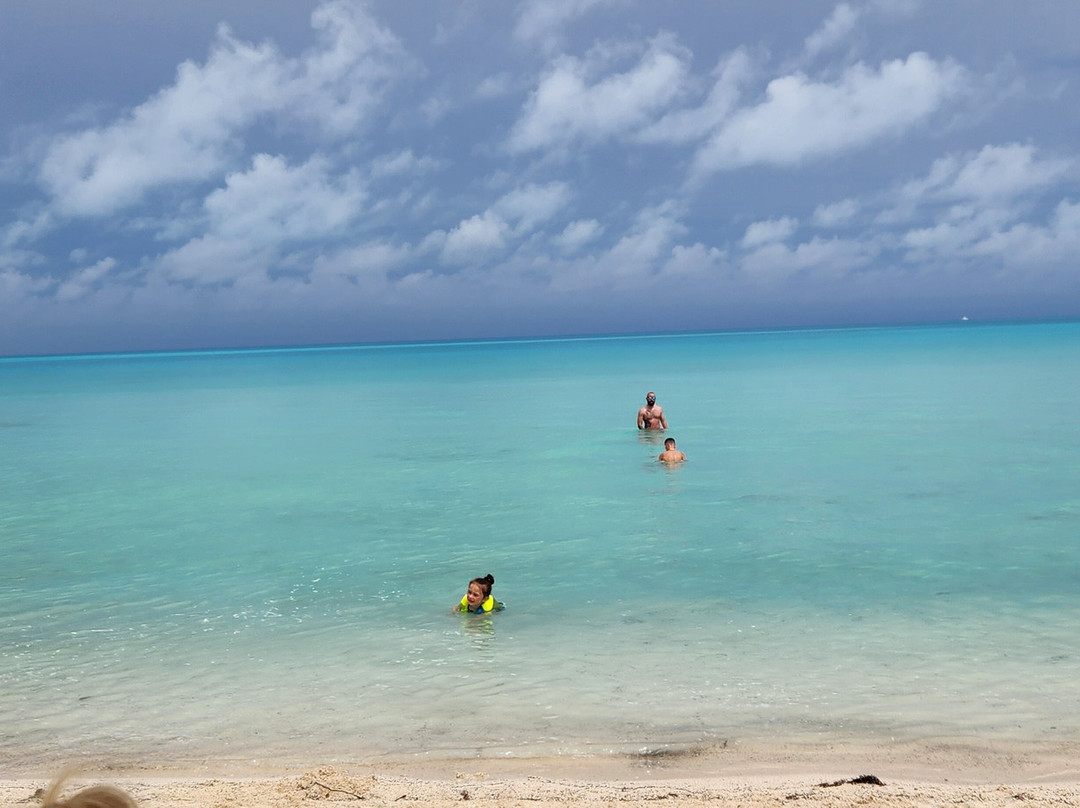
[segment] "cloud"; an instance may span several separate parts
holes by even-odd
[[[946,209],[943,220],[932,226],[911,229],[902,235],[901,245],[913,251],[906,257],[910,261],[924,261],[932,257],[931,253],[951,257],[962,254],[970,244],[1008,225],[1012,217],[1011,211],[1000,208],[977,210],[963,205]]]
[[[1020,223],[1008,229],[993,233],[972,244],[967,251],[970,255],[978,257],[998,257],[1006,267],[1028,270],[1056,267],[1072,270],[1075,266],[1076,257],[1080,252],[1080,204],[1064,199],[1056,207],[1047,225],[1039,226],[1028,223]]]
[[[812,221],[816,226],[829,228],[838,226],[849,222],[860,211],[860,203],[853,199],[846,199],[835,203],[820,205],[814,211]]]
[[[77,300],[89,294],[97,284],[101,281],[117,266],[117,262],[112,258],[105,258],[93,265],[79,270],[66,280],[60,284],[56,292],[57,299],[64,302]]]
[[[227,175],[225,188],[215,190],[206,197],[204,207],[210,219],[210,231],[228,239],[242,239],[261,245],[290,241],[323,238],[340,231],[359,214],[365,196],[354,172],[331,177],[331,166],[327,160],[316,157],[299,166],[290,167],[282,157],[262,154],[254,157],[250,170]]]
[[[1063,184],[1076,180],[1076,159],[1041,155],[1033,145],[1011,143],[1003,145],[985,145],[981,149],[936,158],[925,175],[903,184],[876,218],[876,224],[906,226],[899,234],[898,245],[907,264],[934,267],[943,273],[971,267],[985,274],[993,268],[1028,273],[1067,267],[1079,244],[1076,207],[1069,199],[1059,199],[1045,221],[1038,221],[1038,214]]]
[[[618,276],[625,277],[651,272],[675,238],[686,233],[687,229],[667,206],[662,205],[655,208],[647,208],[640,213],[635,227],[615,244],[604,259],[613,266]]]
[[[203,69],[189,62],[180,67],[176,83],[135,109],[129,116],[109,126],[60,137],[51,145],[41,167],[41,178],[61,214],[72,216],[94,216],[107,214],[138,201],[151,188],[165,184],[206,180],[224,168],[233,131],[273,104],[273,88],[281,83],[278,60],[269,45],[258,48],[239,44],[223,29],[209,61]]]
[[[815,236],[810,241],[799,244],[793,248],[777,242],[766,243],[743,257],[740,262],[741,269],[755,279],[776,281],[781,280],[801,272],[815,271],[820,275],[838,277],[855,268],[867,265],[876,253],[875,245],[851,240],[825,239]]]
[[[723,266],[726,259],[726,253],[715,247],[709,247],[699,242],[689,246],[675,245],[672,250],[670,258],[664,263],[662,270],[663,274],[670,277],[688,277],[712,275],[719,268]]]
[[[507,231],[507,224],[491,210],[463,221],[448,234],[442,250],[442,259],[443,263],[462,264],[485,260],[488,255],[504,248]]]
[[[10,248],[20,243],[32,243],[47,233],[54,225],[54,217],[51,211],[44,209],[29,214],[5,227],[0,232],[0,246]]]
[[[749,55],[741,48],[721,59],[715,73],[717,77],[705,101],[698,107],[674,111],[665,115],[659,120],[643,129],[637,137],[643,142],[659,142],[679,144],[698,141],[717,129],[735,108],[739,98],[742,85],[746,83],[752,73]]]
[[[313,280],[323,276],[337,276],[355,279],[363,277],[376,277],[384,279],[390,271],[407,265],[415,256],[416,252],[408,245],[395,245],[380,241],[374,241],[357,245],[328,256],[320,256],[315,260],[312,273]]]
[[[496,75],[487,77],[480,82],[476,89],[476,96],[481,99],[496,99],[508,95],[513,89],[515,85],[515,81],[512,75],[505,72]]]
[[[688,232],[680,220],[674,203],[666,203],[639,211],[631,228],[606,251],[579,259],[558,269],[551,279],[552,290],[559,292],[570,292],[600,288],[622,291],[645,288],[656,282],[663,264],[669,259],[676,239]]]
[[[29,297],[43,293],[55,285],[55,281],[48,277],[35,277],[10,267],[0,271],[0,301],[5,303],[21,301]]]
[[[1004,146],[986,145],[978,153],[942,159],[936,162],[931,172],[929,181],[922,186],[924,190],[945,198],[987,201],[1009,199],[1056,183],[1075,168],[1075,160],[1051,158],[1040,159],[1032,145],[1008,144]]]
[[[745,248],[751,248],[769,243],[783,241],[790,237],[798,227],[798,221],[790,217],[783,217],[778,219],[756,222],[747,227],[741,244]]]
[[[519,238],[527,234],[562,210],[570,199],[570,187],[561,181],[543,185],[531,184],[510,191],[500,198],[487,210],[459,223],[446,237],[441,249],[443,263],[466,264],[472,261],[482,261],[506,247],[509,239]]]
[[[562,232],[552,239],[553,244],[561,251],[568,254],[576,252],[602,235],[604,229],[602,225],[594,219],[578,220],[568,223]]]
[[[593,145],[643,129],[682,92],[691,56],[670,36],[662,35],[653,39],[638,64],[628,71],[592,80],[590,63],[567,56],[559,57],[529,98],[522,115],[512,128],[506,147],[512,154],[544,149],[562,149],[574,144]]]
[[[276,252],[268,248],[253,245],[245,240],[225,238],[216,234],[206,234],[189,241],[180,247],[158,257],[149,271],[151,275],[159,275],[166,280],[186,285],[215,286],[234,282],[246,276],[259,275],[263,277],[276,258]]]
[[[366,16],[358,5],[337,1],[318,8],[311,17],[321,45],[300,59],[286,59],[270,43],[257,46],[239,41],[222,25],[205,65],[187,61],[179,67],[175,82],[110,125],[56,137],[48,146],[39,174],[56,210],[66,216],[102,216],[139,202],[147,193],[165,185],[202,183],[219,175],[235,157],[245,130],[265,115],[275,116],[286,126],[311,125],[316,136],[336,138],[353,133],[380,100],[383,91],[406,61],[396,39]]]
[[[804,45],[807,58],[813,58],[825,51],[834,47],[846,37],[854,28],[861,13],[846,3],[839,3],[825,22],[822,27],[806,38]]]
[[[1075,176],[1077,165],[1075,158],[1043,157],[1029,144],[984,145],[980,150],[948,155],[935,159],[926,175],[904,183],[894,195],[892,204],[881,211],[876,218],[877,223],[886,225],[917,221],[929,213],[933,214],[945,208],[945,221],[953,220],[966,208],[978,207],[1004,221],[1020,215],[1028,198],[1034,198]]]
[[[1032,273],[1044,273],[1053,270],[1073,271],[1076,253],[1080,250],[1080,204],[1063,199],[1054,208],[1045,224],[1033,221],[1013,222],[1007,209],[966,209],[954,212],[954,218],[929,227],[913,229],[904,235],[902,244],[911,251],[906,258],[909,262],[938,267],[973,264],[985,273],[1001,269],[1022,273],[1025,279]]]
[[[572,195],[570,186],[563,182],[553,182],[542,185],[531,184],[509,192],[496,202],[491,210],[503,219],[514,224],[515,236],[532,230],[538,225],[550,219],[567,205]]]
[[[319,134],[340,137],[354,136],[365,120],[382,102],[387,91],[404,76],[416,73],[417,67],[396,36],[387,28],[380,25],[366,12],[363,4],[346,0],[338,0],[320,5],[312,14],[312,25],[318,35],[320,46],[307,53],[298,63],[288,62],[293,71],[281,102],[280,111],[309,121],[315,125]]]
[[[925,119],[951,97],[965,90],[965,70],[950,61],[938,62],[923,53],[913,53],[905,60],[886,62],[877,71],[860,64],[846,69],[838,81],[831,83],[815,82],[800,73],[775,79],[767,87],[765,100],[755,106],[734,113],[697,153],[693,162],[696,176],[753,165],[794,166],[809,159],[834,156],[882,138],[898,136]]]
[[[336,174],[327,159],[315,157],[298,166],[290,166],[282,157],[262,154],[254,156],[250,170],[227,175],[224,187],[211,192],[202,203],[205,228],[199,236],[159,257],[154,263],[169,279],[205,285],[214,285],[288,269],[289,255],[282,250],[307,245],[322,248],[323,242],[342,235],[349,224],[360,214],[365,196],[355,172]]]
[[[987,259],[997,259],[1003,267],[1026,271],[1059,267],[1073,267],[1080,244],[1080,205],[1063,199],[1055,208],[1045,224],[1034,221],[1017,221],[1015,211],[1005,207],[976,208],[954,207],[947,210],[948,218],[932,226],[912,229],[903,235],[902,245],[910,251],[906,257],[909,262],[940,266],[974,260],[981,266],[988,268]]]

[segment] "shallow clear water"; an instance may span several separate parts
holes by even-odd
[[[119,762],[204,759],[356,759],[382,755],[577,752],[751,737],[985,737],[1080,740],[1080,653],[1080,323],[637,337],[309,350],[0,360],[0,754],[16,768],[84,756]],[[661,438],[637,433],[634,414],[652,388],[689,462],[670,470],[655,461]],[[469,579],[491,571],[507,611],[491,617],[450,616]]]

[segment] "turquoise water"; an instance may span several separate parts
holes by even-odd
[[[240,352],[0,360],[0,754],[15,771],[79,758],[122,764],[209,759],[334,761],[417,755],[591,753],[751,738],[924,738],[1080,739],[1080,323],[722,334]],[[652,389],[688,462],[670,469],[655,461],[662,437],[637,433],[634,415]],[[491,571],[507,611],[487,618],[449,615],[469,579]]]

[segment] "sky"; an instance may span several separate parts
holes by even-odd
[[[20,355],[455,339],[1079,317],[1080,298],[1080,4],[1072,0],[853,0],[841,3],[812,0],[196,0],[151,4],[141,0],[4,0],[0,22],[0,355]]]

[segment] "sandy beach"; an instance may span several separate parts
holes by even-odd
[[[63,797],[91,785],[112,784],[127,790],[140,805],[168,808],[223,808],[234,805],[301,806],[312,800],[341,804],[360,800],[368,804],[419,803],[428,806],[446,806],[467,801],[503,808],[525,805],[648,805],[663,801],[686,805],[769,806],[788,804],[831,806],[870,804],[884,806],[979,805],[1080,805],[1080,744],[990,744],[964,740],[875,746],[824,744],[819,746],[734,743],[718,747],[652,751],[626,755],[553,758],[464,757],[452,759],[318,764],[307,766],[234,761],[200,761],[118,769],[84,767],[64,788]],[[48,776],[0,780],[0,807],[34,805],[50,780]]]

